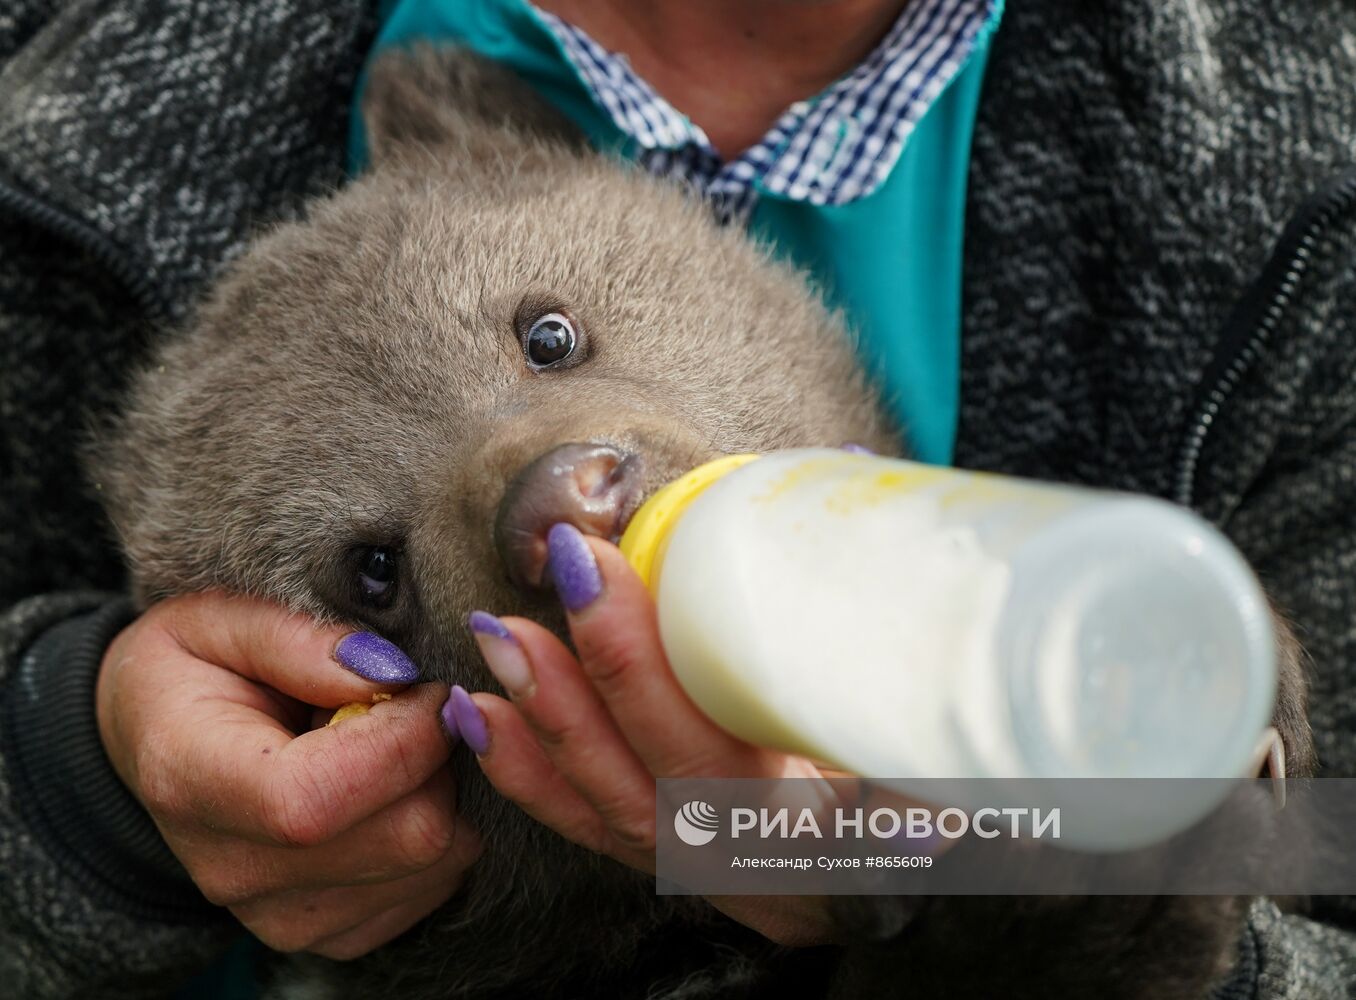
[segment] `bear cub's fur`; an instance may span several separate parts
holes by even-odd
[[[142,600],[213,587],[266,596],[325,619],[347,621],[389,636],[421,664],[427,678],[493,688],[463,622],[472,608],[527,615],[562,628],[552,597],[510,586],[493,545],[495,510],[512,478],[538,455],[566,442],[603,442],[642,456],[646,490],[716,454],[852,442],[897,455],[900,442],[841,324],[797,274],[731,228],[721,229],[689,194],[597,154],[511,74],[464,54],[423,52],[382,58],[371,71],[364,108],[373,168],[361,179],[261,239],[230,269],[188,330],[160,347],[95,451],[94,468]],[[1240,900],[931,900],[896,920],[874,903],[840,907],[847,937],[871,927],[903,933],[852,948],[784,951],[731,924],[698,900],[655,896],[652,880],[567,844],[495,796],[464,749],[454,755],[461,810],[489,845],[462,894],[399,940],[343,967],[317,959],[283,959],[274,994],[300,998],[877,996],[900,990],[917,997],[1196,997],[1231,961],[1244,907]],[[523,330],[548,312],[569,314],[586,339],[571,364],[536,372],[524,361]],[[399,553],[398,587],[388,607],[365,607],[354,587],[354,553],[379,544]]]

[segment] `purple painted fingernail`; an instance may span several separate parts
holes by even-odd
[[[371,632],[356,632],[343,637],[335,647],[334,658],[344,667],[370,681],[387,684],[410,684],[418,680],[419,672],[414,663],[394,644]]]
[[[870,456],[876,455],[875,452],[861,445],[853,443],[846,443],[841,446],[841,450],[851,453]]]
[[[440,709],[440,717],[446,734],[449,740],[454,746],[459,741],[460,733],[453,707],[453,700],[451,694]]]
[[[559,596],[568,611],[578,612],[596,600],[602,591],[602,580],[594,557],[582,533],[570,523],[559,523],[552,527],[547,535],[548,551],[547,568]]]
[[[475,610],[468,615],[467,624],[473,632],[515,642],[517,641],[499,618],[485,611]]]
[[[484,717],[465,689],[455,684],[451,689],[447,705],[455,722],[461,737],[469,748],[478,756],[483,755],[489,748],[489,735]]]
[[[525,652],[516,638],[498,618],[486,612],[477,610],[468,614],[468,622],[487,665],[512,698],[516,699],[530,696],[535,688],[535,681],[532,669]]]

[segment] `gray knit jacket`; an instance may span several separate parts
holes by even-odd
[[[966,242],[959,465],[1149,492],[1191,505],[1222,526],[1250,559],[1313,657],[1312,720],[1323,774],[1356,776],[1356,176],[1356,5],[1340,0],[1015,0],[996,39],[974,139]],[[0,993],[23,998],[164,996],[241,930],[201,898],[106,761],[95,728],[92,688],[103,649],[129,616],[116,549],[74,456],[89,415],[109,406],[151,337],[185,319],[207,283],[259,227],[296,212],[306,199],[341,182],[352,82],[373,33],[371,4],[355,0],[5,0],[0,15]],[[1267,900],[1255,903],[1236,969],[1220,996],[1316,1000],[1356,995],[1356,905],[1338,898],[1314,900],[1307,916],[1284,915]]]

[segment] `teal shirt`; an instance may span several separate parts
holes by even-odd
[[[862,362],[875,374],[916,458],[941,465],[951,461],[959,406],[960,304],[964,212],[971,138],[988,51],[1003,9],[1000,2],[978,36],[968,59],[915,125],[888,177],[870,194],[844,205],[820,205],[789,199],[762,188],[747,225],[751,234],[810,272],[830,303],[844,312],[856,335]],[[638,152],[634,142],[616,125],[575,70],[556,37],[526,0],[388,0],[374,51],[421,42],[459,44],[510,67],[579,127],[598,149],[629,157]],[[366,160],[362,121],[354,114],[350,161],[356,173]]]

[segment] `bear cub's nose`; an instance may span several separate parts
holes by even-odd
[[[495,544],[512,581],[519,586],[538,587],[543,585],[547,555],[546,534],[557,523],[570,523],[585,533],[617,541],[642,498],[640,457],[609,445],[593,443],[567,443],[548,451],[523,468],[509,484],[498,510],[495,527]]]

